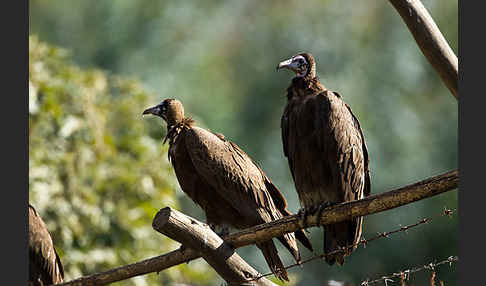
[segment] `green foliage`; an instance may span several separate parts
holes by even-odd
[[[335,0],[241,1],[127,1],[36,1],[30,1],[30,31],[44,41],[69,49],[77,66],[102,68],[116,75],[136,76],[147,90],[158,91],[136,96],[137,92],[123,91],[120,85],[136,85],[126,81],[122,84],[103,73],[91,72],[91,80],[68,76],[72,71],[55,61],[49,64],[68,78],[33,79],[32,73],[41,78],[49,76],[31,64],[31,80],[38,92],[43,111],[31,114],[31,130],[35,118],[45,146],[33,145],[37,139],[31,138],[31,154],[55,153],[38,157],[45,161],[72,162],[74,167],[42,170],[46,173],[72,172],[99,177],[123,175],[124,179],[102,181],[69,179],[79,185],[89,186],[75,192],[106,193],[111,195],[105,201],[120,200],[115,194],[122,192],[136,194],[155,210],[169,204],[158,197],[179,188],[168,165],[160,139],[163,135],[160,120],[148,119],[142,121],[139,114],[146,107],[169,97],[180,99],[184,104],[186,113],[196,119],[199,125],[221,133],[238,144],[259,164],[285,195],[293,212],[298,211],[299,205],[286,159],[283,155],[280,134],[280,119],[285,103],[285,91],[292,76],[287,71],[275,72],[276,63],[301,51],[309,51],[317,58],[317,74],[325,86],[340,93],[360,120],[370,153],[373,194],[416,181],[457,167],[458,116],[457,103],[420,51],[402,19],[388,1],[339,1]],[[288,271],[297,285],[321,285],[329,279],[351,281],[355,284],[364,279],[458,254],[458,222],[456,218],[426,225],[420,229],[360,248],[348,259],[344,267],[330,267],[318,260]],[[365,217],[364,236],[368,237],[440,212],[444,206],[457,207],[457,191],[445,194],[384,213]],[[458,50],[458,31],[457,0],[423,0],[424,4],[456,54]],[[70,114],[93,126],[106,124],[104,132],[75,131],[67,140],[59,134]],[[269,270],[257,247],[246,247],[237,250],[246,261],[263,273]],[[177,189],[179,210],[204,221],[204,213]],[[149,195],[135,189],[141,188],[140,172],[147,174],[146,168],[154,168],[150,176],[156,190]],[[73,100],[90,94],[79,89],[78,81],[91,85],[90,90],[99,90],[105,81],[106,87],[88,100]],[[437,273],[446,285],[455,285],[455,266]],[[315,249],[322,249],[322,230],[313,227],[310,231]],[[203,283],[179,269],[180,273],[174,280]],[[284,264],[292,263],[289,254],[279,246]],[[70,195],[50,190],[49,200]],[[99,199],[92,199],[102,213],[108,212]],[[33,179],[31,173],[31,195],[35,193],[32,182],[45,183],[45,179]],[[60,145],[76,149],[59,152],[56,145],[68,141]],[[52,213],[51,227],[62,225]],[[61,51],[51,49],[56,58],[65,57]],[[96,170],[111,165],[111,172],[87,171]],[[124,218],[131,212],[119,209],[119,215]],[[151,215],[147,215],[143,225],[150,226]],[[99,161],[80,160],[84,156],[91,156]],[[123,228],[125,232],[134,233],[136,228]],[[163,252],[159,247],[147,256]],[[417,278],[413,283],[424,284],[425,280]],[[198,269],[192,262],[185,269]],[[219,284],[214,274],[210,283]],[[122,208],[124,204],[114,201],[115,206]],[[151,234],[157,242],[161,235]],[[303,249],[303,257],[312,255]],[[86,109],[90,103],[98,108]],[[52,96],[54,90],[64,91]],[[106,137],[101,141],[99,132]]]
[[[153,231],[151,221],[158,210],[166,206],[179,207],[176,195],[176,181],[167,158],[167,146],[161,145],[162,128],[161,122],[152,122],[158,129],[150,131],[140,113],[152,103],[148,101],[149,95],[137,81],[110,75],[100,70],[84,70],[72,64],[66,51],[41,42],[35,37],[31,37],[29,55],[29,200],[35,206],[46,222],[65,267],[67,280],[98,272],[161,254],[177,248],[179,244]],[[214,272],[208,270],[208,266],[200,262],[192,262],[190,267],[182,265],[163,272],[159,275],[153,274],[119,283],[123,285],[141,285],[157,281],[207,281],[214,278]]]

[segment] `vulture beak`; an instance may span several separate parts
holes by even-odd
[[[142,115],[149,114],[160,116],[160,108],[159,106],[156,106],[149,108],[143,111]]]
[[[279,63],[276,68],[277,71],[283,68],[286,68],[295,71],[297,68],[297,64],[294,62],[293,61],[292,57],[291,59],[286,60]]]

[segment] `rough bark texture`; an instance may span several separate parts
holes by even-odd
[[[423,5],[420,0],[389,0],[390,2],[398,12],[408,27],[418,45],[427,59],[438,73],[442,80],[454,96],[458,99],[458,59],[450,47],[429,13]]]
[[[371,196],[361,200],[342,204],[331,207],[322,212],[320,222],[324,224],[342,221],[355,216],[362,216],[384,211],[456,189],[459,181],[458,170],[456,169],[401,188]],[[199,253],[189,248],[176,250],[169,253],[132,264],[120,267],[104,272],[83,277],[57,285],[102,285],[153,272],[158,272],[176,265],[201,257]],[[225,242],[236,248],[266,240],[272,237],[280,236],[284,233],[302,229],[304,222],[300,217],[294,215],[282,219],[231,234],[224,237]],[[307,226],[317,226],[317,214],[307,216]]]
[[[305,224],[308,227],[330,224],[350,219],[354,217],[368,215],[384,211],[401,206],[433,196],[452,190],[457,188],[459,180],[458,175],[458,169],[440,175],[429,178],[425,180],[390,191],[378,194],[356,201],[339,204],[328,208],[321,213],[320,220],[317,213],[307,215],[306,221],[297,215],[293,215],[270,223],[264,224],[231,234],[225,237],[225,241],[236,247],[238,247],[281,234],[283,232],[293,231],[296,229],[303,228]]]
[[[198,250],[203,257],[222,278],[230,285],[276,285],[266,279],[259,279],[255,281],[249,281],[261,276],[258,272],[245,262],[235,251],[230,245],[226,243],[215,233],[211,229],[208,225],[198,221],[173,209],[166,207],[158,212],[153,221],[153,228],[163,234],[181,243],[186,247]]]

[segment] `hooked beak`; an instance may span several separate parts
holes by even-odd
[[[293,59],[292,58],[281,62],[277,65],[276,70],[277,71],[283,68],[286,68],[291,70],[295,70],[297,67],[295,63],[293,63]]]
[[[149,108],[143,111],[142,115],[149,114],[160,116],[159,113],[160,115],[160,110],[159,106],[156,106]]]

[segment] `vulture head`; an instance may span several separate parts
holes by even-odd
[[[283,68],[285,68],[295,72],[297,77],[306,78],[314,78],[316,75],[316,66],[315,61],[313,57],[310,53],[300,53],[287,60],[280,62],[277,66],[277,71]]]
[[[143,111],[143,115],[150,114],[158,116],[164,119],[169,127],[174,125],[183,121],[184,117],[184,109],[182,104],[179,100],[168,98],[170,99],[166,99],[159,104],[153,107],[147,109]]]

